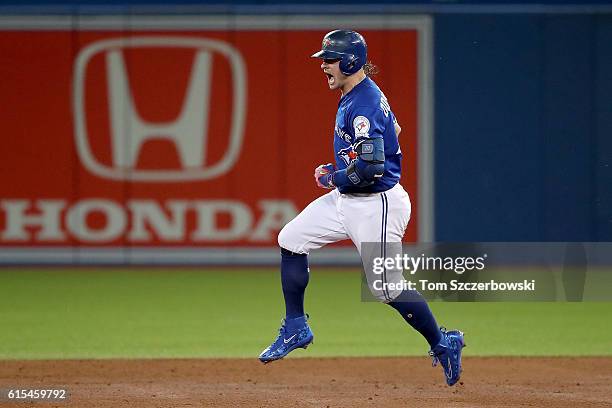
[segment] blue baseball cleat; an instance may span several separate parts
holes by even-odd
[[[284,319],[277,338],[274,342],[259,355],[259,360],[264,364],[281,359],[292,351],[297,348],[302,348],[306,349],[313,341],[314,336],[307,322],[309,315],[291,319]]]
[[[438,361],[443,368],[445,375],[447,384],[451,386],[458,382],[460,378],[462,369],[461,364],[461,358],[462,348],[465,347],[464,334],[460,331],[456,330],[448,331],[443,327],[441,327],[442,339],[429,353],[433,360],[432,366],[437,366]]]

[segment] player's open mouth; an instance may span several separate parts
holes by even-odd
[[[327,78],[328,80],[328,84],[330,85],[334,84],[335,80],[334,76],[328,73],[326,73]]]

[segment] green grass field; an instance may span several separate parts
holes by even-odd
[[[278,272],[271,269],[111,269],[15,269],[0,269],[0,359],[114,358],[217,357],[255,357],[276,335],[284,309]],[[431,306],[440,324],[466,331],[466,355],[612,355],[612,303],[458,303],[433,302]],[[298,350],[292,357],[425,355],[428,347],[420,335],[407,326],[396,312],[386,305],[360,302],[360,277],[357,271],[317,270],[313,271],[307,294],[306,306],[315,335],[315,343],[308,351]]]

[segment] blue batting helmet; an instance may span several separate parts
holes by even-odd
[[[323,39],[321,51],[316,52],[312,57],[324,59],[340,59],[339,67],[341,72],[346,75],[351,75],[357,72],[366,64],[367,58],[367,45],[362,35],[354,31],[346,30],[335,30],[326,34]]]

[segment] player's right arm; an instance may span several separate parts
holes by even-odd
[[[378,177],[382,177],[384,170],[385,155],[384,152],[384,140],[382,135],[375,135],[368,137],[358,138],[355,143],[353,148],[356,155],[347,168],[334,171],[334,166],[330,163],[317,167],[314,173],[314,177],[318,186],[324,188],[330,188],[348,186],[366,187],[374,183]]]
[[[377,179],[383,176],[385,168],[385,155],[383,134],[385,127],[385,117],[378,107],[373,108],[369,106],[357,106],[350,117],[353,140],[352,147],[355,157],[346,168],[335,171],[326,166],[324,174],[320,170],[325,166],[321,166],[315,170],[315,179],[320,187],[329,188],[349,186],[360,187],[366,187],[375,183]],[[393,117],[393,124],[397,135],[401,129]]]
[[[384,152],[384,141],[381,134],[375,134],[370,137],[358,138],[354,146],[354,149],[357,155],[356,159],[351,162],[347,168],[334,172],[331,181],[337,187],[345,186],[349,185],[359,187],[365,187],[374,183],[376,179],[382,177],[384,170],[385,155]]]

